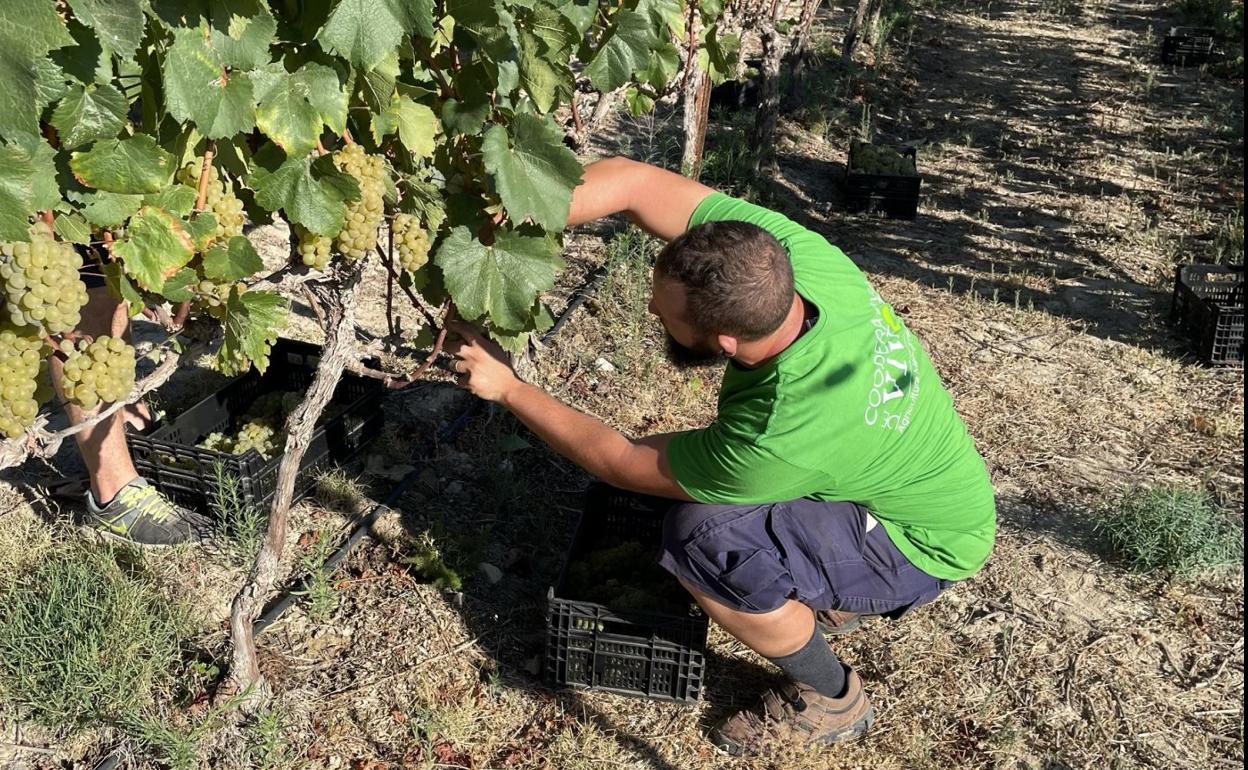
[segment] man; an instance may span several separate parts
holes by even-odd
[[[208,522],[203,516],[172,503],[139,475],[130,458],[125,433],[127,425],[144,428],[151,420],[146,405],[135,404],[74,435],[89,476],[89,488],[84,492],[86,525],[106,535],[146,546],[169,546],[198,540],[207,534]],[[90,336],[108,335],[118,337],[129,335],[129,320],[124,311],[119,312],[119,300],[110,293],[96,263],[84,254],[84,265],[79,276],[87,287],[88,302],[82,309],[78,332]],[[71,423],[77,424],[95,414],[65,401],[65,410]],[[52,377],[59,390],[61,361],[52,357]]]
[[[684,177],[617,157],[589,165],[573,197],[569,226],[623,211],[636,224],[669,242],[656,259],[651,306],[683,358],[707,355],[728,358],[715,423],[700,430],[631,440],[518,379],[498,348],[466,324],[455,326],[463,341],[450,347],[461,383],[482,398],[500,402],[555,449],[610,485],[678,500],[666,518],[661,563],[684,585],[712,619],[787,674],[785,685],[762,696],[761,708],[734,714],[711,733],[715,743],[733,753],[760,751],[776,743],[823,744],[862,735],[874,718],[858,674],[840,662],[819,632],[848,633],[863,615],[899,616],[982,568],[996,533],[994,495],[986,469],[921,346],[843,253],[819,236],[770,211],[726,196]]]

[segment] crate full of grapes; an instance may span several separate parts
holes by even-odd
[[[1215,31],[1209,28],[1191,27],[1172,27],[1163,39],[1161,53],[1162,63],[1181,65],[1198,65],[1208,62],[1214,53],[1214,41]]]
[[[264,509],[271,502],[283,453],[286,415],[301,401],[314,376],[321,352],[318,345],[283,339],[274,344],[266,372],[251,370],[148,434],[130,437],[130,452],[139,473],[173,500],[213,516],[226,502]],[[311,470],[325,462],[345,462],[380,431],[383,416],[380,408],[385,389],[380,381],[345,373],[312,436],[297,480],[296,497],[306,493],[313,481]]]
[[[914,219],[917,213],[921,182],[916,165],[916,152],[914,148],[906,148],[899,152],[893,148],[852,140],[848,155],[846,185],[846,208],[854,212],[881,213],[893,218]]]
[[[657,564],[664,515],[671,501],[635,495],[596,483],[587,493],[584,509],[558,583],[549,590],[547,606],[545,676],[551,685],[593,689],[663,701],[696,702],[703,684],[708,621],[677,581]]]
[[[1190,264],[1177,267],[1174,293],[1172,298],[1171,319],[1188,339],[1194,352],[1210,365],[1243,365],[1244,310],[1244,275],[1242,266],[1234,267],[1205,264]]]

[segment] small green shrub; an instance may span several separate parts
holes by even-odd
[[[1125,494],[1117,504],[1107,509],[1096,523],[1096,529],[1111,550],[1125,560],[1132,569],[1143,571],[1164,570],[1182,578],[1243,562],[1243,522],[1221,508],[1203,491],[1178,488],[1140,488]]]
[[[182,639],[190,633],[190,614],[157,577],[144,568],[140,554],[128,548],[94,546],[74,539],[53,545],[39,562],[0,581],[0,697],[34,723],[69,731],[138,714],[157,700],[170,686]]]

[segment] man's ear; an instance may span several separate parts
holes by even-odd
[[[725,356],[730,358],[736,355],[738,349],[739,341],[736,337],[725,335],[717,335],[717,342],[720,348],[723,352]]]

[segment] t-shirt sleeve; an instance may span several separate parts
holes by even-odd
[[[718,422],[708,427],[675,435],[668,446],[668,461],[677,482],[688,495],[698,502],[721,504],[742,504],[786,501],[806,496],[826,486],[824,473],[794,466],[755,444],[732,435]]]

